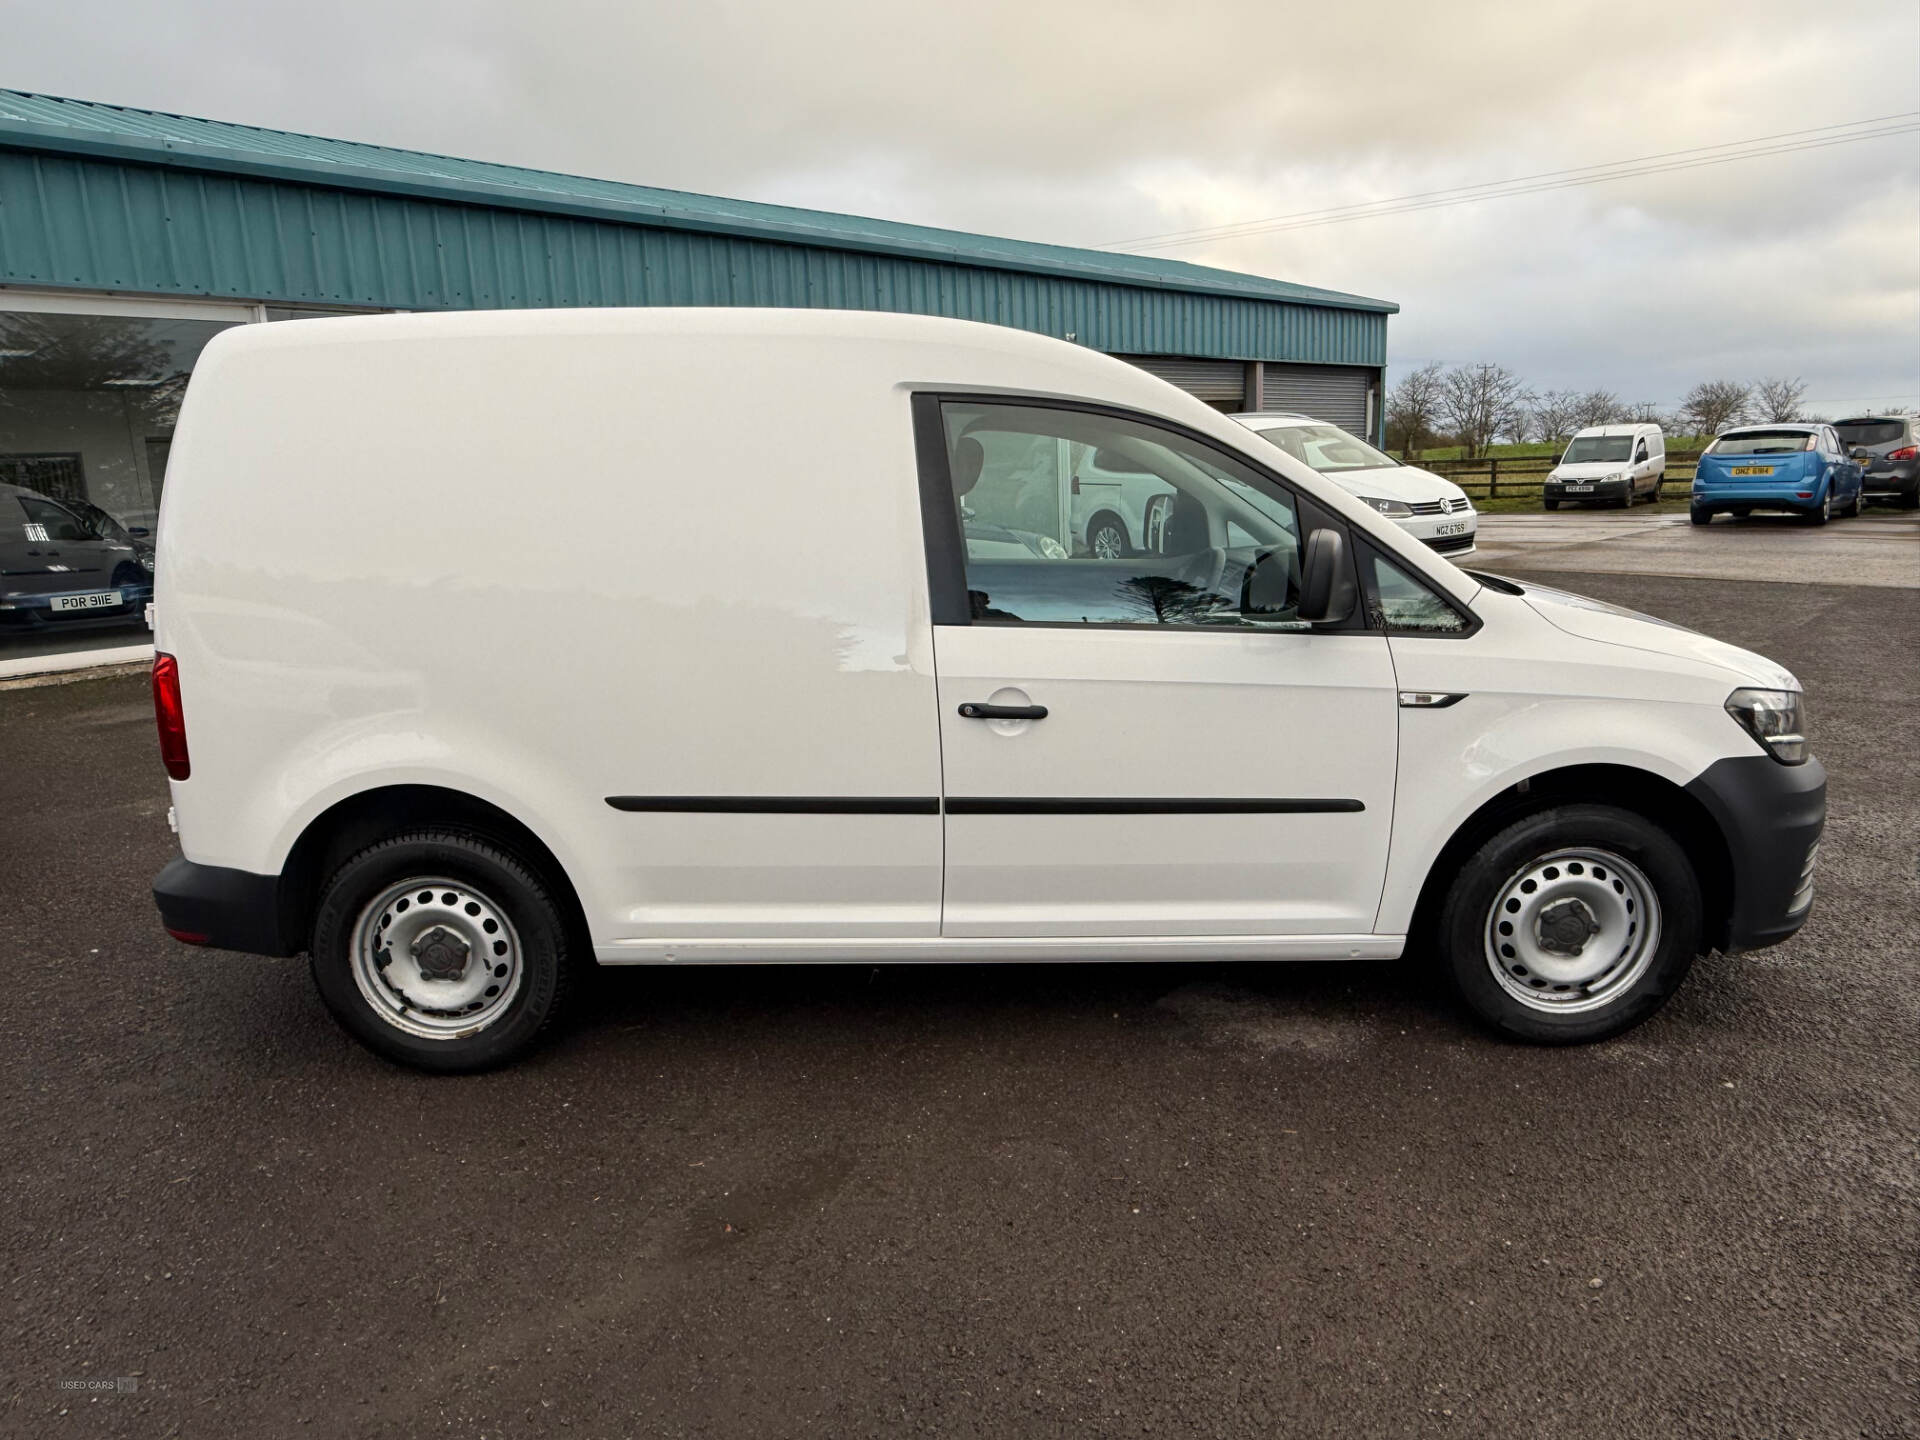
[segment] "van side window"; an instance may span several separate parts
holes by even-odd
[[[1458,632],[1467,629],[1466,617],[1429,588],[1383,556],[1367,551],[1362,569],[1367,584],[1370,619],[1374,626],[1388,631],[1434,633]]]
[[[1301,554],[1298,513],[1291,493],[1229,454],[1145,422],[1074,410],[983,401],[949,401],[941,406],[952,498],[961,534],[968,608],[973,622],[1307,629],[1297,617]]]

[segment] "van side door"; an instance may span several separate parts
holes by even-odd
[[[914,398],[933,617],[945,813],[943,936],[1367,936],[1377,915],[1392,819],[1398,728],[1397,694],[1386,638],[1359,618],[1321,629],[1297,618],[1303,536],[1338,520],[1244,457],[1149,417],[1052,401],[919,395]],[[1138,553],[1116,558],[1074,553],[1022,520],[1048,512],[1048,487],[1070,485],[1071,473],[1048,474],[1045,459],[1063,445],[1074,458],[1160,479]]]

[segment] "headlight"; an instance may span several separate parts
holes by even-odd
[[[1743,688],[1735,691],[1724,704],[1727,712],[1776,759],[1786,764],[1801,765],[1808,757],[1803,693],[1799,691],[1789,691]]]
[[[1391,518],[1409,518],[1413,512],[1407,504],[1393,500],[1361,496],[1361,502],[1374,508],[1384,516]]]
[[[1034,535],[1029,546],[1043,558],[1054,560],[1069,558],[1067,550],[1057,539],[1046,535]]]

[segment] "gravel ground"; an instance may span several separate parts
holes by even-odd
[[[1417,958],[1391,965],[625,971],[596,977],[576,1023],[530,1062],[489,1077],[431,1080],[384,1065],[345,1040],[322,1011],[301,964],[190,951],[161,934],[145,886],[173,849],[143,680],[119,678],[0,693],[0,960],[7,978],[0,1431],[23,1435],[1016,1435],[1909,1436],[1920,1432],[1920,1011],[1918,591],[1563,574],[1552,579],[1765,650],[1804,679],[1833,792],[1820,898],[1803,934],[1772,952],[1704,961],[1661,1017],[1613,1044],[1554,1052],[1495,1042],[1465,1024]],[[134,1393],[62,1388],[124,1376]]]

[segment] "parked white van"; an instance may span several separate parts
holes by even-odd
[[[622,309],[368,317],[233,328],[208,344],[184,402],[159,529],[154,697],[182,852],[154,883],[165,927],[186,943],[310,957],[320,994],[349,1031],[384,1056],[438,1071],[479,1069],[519,1055],[560,1013],[572,964],[1058,960],[1387,959],[1416,944],[1492,1027],[1537,1042],[1595,1040],[1652,1015],[1703,951],[1775,944],[1807,916],[1826,781],[1806,745],[1795,678],[1758,655],[1585,599],[1461,571],[1335,485],[1187,395],[1119,360],[1010,329],[928,318],[830,311]],[[1096,453],[1162,478],[1172,497],[1150,541],[1125,558],[1071,553],[1020,509],[1036,476]]]
[[[1555,511],[1562,501],[1597,502],[1627,508],[1641,498],[1656,502],[1660,497],[1665,469],[1664,435],[1658,424],[1627,423],[1590,427],[1580,430],[1570,441],[1562,457],[1544,481],[1544,508]]]

